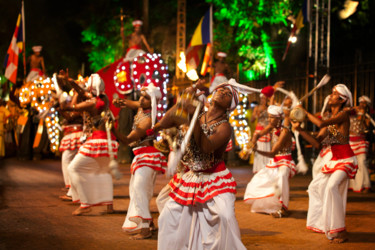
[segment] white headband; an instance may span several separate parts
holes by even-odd
[[[283,111],[282,107],[281,106],[271,105],[270,105],[267,110],[268,114],[270,114],[276,116],[280,116],[280,117],[284,114]]]
[[[359,98],[359,102],[366,102],[369,106],[371,103],[371,101],[369,97],[364,95]]]
[[[342,84],[336,84],[338,85],[334,86],[334,89],[339,93],[340,97],[346,100],[346,105],[353,106],[352,96],[351,92],[347,87],[346,85]]]
[[[240,92],[244,94],[250,94],[256,92],[260,93],[261,91],[261,89],[257,89],[246,86],[238,83],[232,78],[226,83],[223,83],[219,85],[214,89],[213,94],[215,93],[217,89],[224,87],[229,88],[231,91],[233,96],[232,99],[231,105],[229,109],[232,111],[235,109],[238,104],[239,100],[238,92]]]
[[[96,74],[91,74],[88,80],[87,87],[92,87],[92,91],[91,91],[95,96],[99,96],[100,94],[104,92],[105,88],[105,85],[103,80],[99,75],[99,74],[94,73]]]
[[[154,126],[156,120],[157,108],[157,104],[158,100],[162,97],[161,91],[160,91],[159,87],[155,87],[153,83],[151,83],[145,88],[145,92],[151,97],[151,112],[152,126]]]

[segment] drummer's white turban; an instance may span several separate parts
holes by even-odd
[[[353,106],[352,94],[350,90],[348,89],[346,85],[342,84],[337,84],[334,88],[339,94],[341,98],[342,98],[347,101],[346,102],[345,104],[351,106]]]

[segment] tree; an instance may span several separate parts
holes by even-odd
[[[215,17],[218,21],[214,29],[214,40],[216,49],[225,51],[234,52],[229,54],[228,60],[237,63],[241,62],[245,69],[254,71],[269,76],[272,65],[276,70],[276,63],[270,42],[280,38],[280,34],[286,31],[287,22],[287,18],[291,13],[289,0],[206,0],[206,2],[214,4],[215,10]]]

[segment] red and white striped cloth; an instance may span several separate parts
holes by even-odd
[[[167,168],[167,160],[165,156],[153,146],[140,146],[142,147],[137,147],[133,149],[133,152],[135,156],[132,162],[131,167],[131,174],[135,174],[134,173],[138,168],[145,167],[149,167],[155,170],[155,171],[159,171],[163,173],[165,173],[165,172]]]
[[[81,140],[81,138],[83,135],[83,129],[82,125],[76,125],[78,124],[73,125],[63,126],[63,132],[64,136],[61,141],[59,149],[61,153],[62,152],[66,150],[73,150],[77,149],[83,144]]]
[[[348,178],[352,179],[354,178],[356,174],[358,169],[358,165],[357,160],[349,144],[340,145],[336,144],[335,145],[331,145],[332,157],[332,159],[322,167],[322,172],[326,174],[329,174],[334,172],[337,170],[341,170],[346,172],[348,176]]]
[[[365,136],[358,136],[350,135],[349,139],[349,143],[351,148],[356,156],[362,154],[367,154],[369,146],[369,142],[367,141],[366,140]]]
[[[271,159],[269,163],[266,166],[266,168],[278,168],[282,166],[286,166],[286,167],[290,168],[290,173],[289,178],[292,178],[295,174],[297,170],[295,164],[295,163],[292,158],[291,154],[287,154],[289,155],[278,155]]]
[[[263,136],[258,139],[258,142],[270,142],[271,140],[271,134],[269,133]],[[258,133],[264,129],[264,127],[258,124],[257,123],[254,134],[257,133]]]
[[[228,152],[232,150],[233,148],[233,144],[232,139],[230,139],[226,147],[225,153],[226,152]]]
[[[83,155],[96,158],[97,157],[109,157],[108,144],[107,136],[106,131],[97,130],[93,132],[92,136],[88,138],[84,144],[80,147],[78,153],[83,154]],[[114,136],[112,134],[112,148],[115,158],[117,158],[118,145],[119,145]]]
[[[198,172],[189,171],[185,173],[180,173],[176,174],[170,182],[169,185],[171,187],[171,191],[169,195],[172,198],[178,203],[182,205],[194,205],[197,203],[204,203],[216,196],[220,194],[227,193],[236,193],[236,183],[231,173],[225,166],[225,162],[221,162],[212,168],[206,171]]]

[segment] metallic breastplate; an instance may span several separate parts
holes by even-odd
[[[267,110],[265,110],[261,112],[258,118],[258,124],[264,127],[268,125],[268,115]]]
[[[365,134],[366,128],[364,123],[362,119],[358,119],[356,116],[352,116],[351,118],[350,116],[350,132],[355,133],[353,134],[360,135]]]

